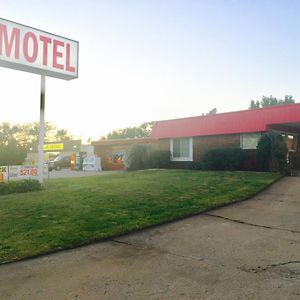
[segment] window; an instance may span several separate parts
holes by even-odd
[[[170,150],[172,154],[172,160],[175,161],[193,161],[193,139],[191,138],[175,138],[170,140]]]
[[[257,147],[258,142],[261,136],[261,133],[245,133],[240,135],[241,148],[244,149],[256,149]]]
[[[297,136],[292,134],[287,134],[286,137],[288,151],[297,151]]]

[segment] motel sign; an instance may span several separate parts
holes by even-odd
[[[78,78],[78,42],[55,35],[13,22],[6,20],[0,18],[0,66],[11,68],[18,70],[30,72],[42,75],[54,77],[68,80]]]
[[[0,18],[0,66],[17,70],[24,71],[41,75],[40,119],[39,144],[39,181],[43,183],[43,166],[44,132],[45,94],[45,77],[48,76],[66,80],[69,80],[78,78],[78,60],[79,42],[69,39],[43,31],[24,25]]]

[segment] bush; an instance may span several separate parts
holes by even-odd
[[[147,146],[145,145],[133,145],[130,150],[129,152],[128,159],[128,170],[138,170],[145,169],[147,165]]]
[[[0,185],[0,195],[4,195],[14,193],[20,193],[34,191],[40,190],[43,188],[38,180],[33,180],[29,179],[27,180],[13,181],[5,182],[1,182]]]
[[[280,133],[273,132],[270,132],[263,134],[258,143],[257,150],[257,156],[258,168],[262,171],[280,172],[282,174],[286,174],[288,170],[287,155],[288,152],[286,143],[283,137]]]
[[[140,170],[150,168],[164,168],[168,166],[170,162],[170,159],[171,155],[170,151],[158,150],[153,149],[151,146],[143,145],[133,145],[129,153],[128,160],[128,170]]]
[[[243,170],[243,164],[245,156],[244,150],[237,148],[218,148],[216,149],[212,149],[205,152],[202,157],[201,163],[202,169],[207,170]]]
[[[165,168],[169,166],[171,155],[170,151],[160,150],[150,150],[147,155],[146,162],[147,167],[150,168]]]
[[[188,168],[194,170],[201,170],[203,169],[202,162],[198,161],[195,161],[188,165]]]

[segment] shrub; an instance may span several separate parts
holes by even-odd
[[[201,164],[202,168],[205,170],[240,170],[243,168],[243,164],[245,156],[245,151],[239,148],[215,148],[217,149],[212,149],[205,152],[202,157]]]
[[[33,180],[29,179],[27,180],[13,181],[5,182],[1,182],[0,185],[0,195],[2,195],[14,193],[20,193],[34,191],[40,190],[43,188],[38,180]]]
[[[140,170],[150,168],[164,168],[168,166],[170,161],[170,157],[171,157],[170,151],[158,150],[153,149],[151,146],[143,145],[133,145],[129,152],[128,159],[128,170]]]
[[[188,168],[194,170],[202,170],[203,168],[202,163],[199,161],[194,161],[196,162],[191,162],[193,163],[189,164]]]
[[[145,145],[133,145],[130,150],[129,152],[128,159],[128,170],[138,170],[145,169],[147,165],[147,146]]]
[[[146,163],[148,168],[167,168],[170,162],[171,155],[170,151],[160,150],[151,150],[149,151],[148,152],[146,160],[148,162]]]
[[[288,170],[287,155],[288,151],[287,148],[286,143],[283,137],[280,133],[273,132],[270,132],[263,134],[258,143],[257,150],[257,160],[259,169],[262,171],[280,172],[282,174],[286,174]]]

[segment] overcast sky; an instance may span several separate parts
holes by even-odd
[[[300,1],[235,0],[237,1],[146,0],[66,1],[0,0],[0,17],[31,26],[79,41],[79,78],[71,81],[50,78],[46,79],[46,119],[60,127],[68,129],[71,134],[85,138],[97,139],[114,129],[137,125],[149,121],[200,115],[216,107],[221,112],[247,109],[251,99],[260,99],[264,95],[271,95],[280,98],[287,94],[294,96],[298,103],[300,98]],[[0,68],[0,122],[21,123],[39,121],[39,110],[40,77],[33,74],[2,68]]]

